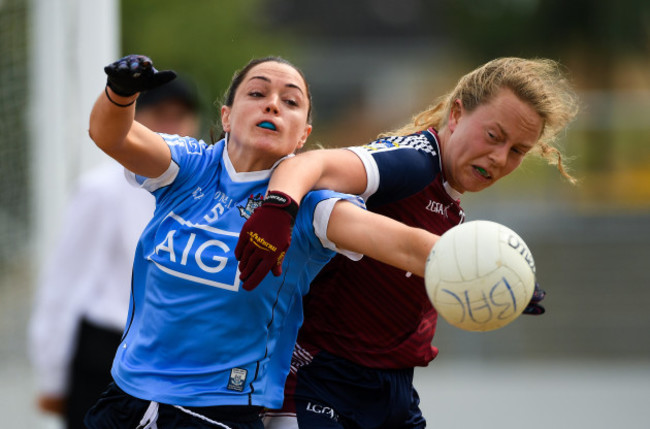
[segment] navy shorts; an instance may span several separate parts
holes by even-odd
[[[311,361],[299,367],[295,375],[295,391],[286,393],[292,396],[299,428],[322,428],[371,429],[388,428],[395,429],[402,428],[416,429],[425,428],[426,423],[419,407],[419,397],[413,385],[413,369],[376,369],[364,367],[321,350]]]
[[[86,415],[84,422],[88,429],[115,429],[134,428],[149,429],[186,428],[209,429],[264,429],[260,416],[261,407],[237,406],[191,407],[183,407],[153,402],[136,398],[122,391],[115,383],[111,383],[95,405]]]

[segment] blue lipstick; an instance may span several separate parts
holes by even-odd
[[[259,122],[258,127],[259,127],[271,130],[276,131],[276,128],[274,124],[270,122],[266,121],[264,121],[260,123]]]

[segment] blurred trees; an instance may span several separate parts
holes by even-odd
[[[16,256],[17,248],[13,244],[24,243],[30,219],[29,204],[29,169],[30,153],[26,146],[29,137],[26,110],[28,102],[29,42],[27,31],[29,20],[27,1],[21,0],[0,1],[0,174],[0,182],[4,185],[0,191],[0,242],[11,244],[0,247],[0,265],[6,260]],[[5,268],[1,266],[0,273]]]
[[[143,53],[151,56],[158,65],[192,73],[200,79],[208,93],[213,94],[223,91],[234,71],[255,56],[278,54],[291,57],[309,49],[313,43],[345,46],[352,41],[367,39],[378,45],[387,40],[400,40],[406,47],[410,40],[431,40],[451,46],[462,56],[471,56],[478,63],[500,56],[510,55],[529,56],[545,56],[556,59],[578,71],[582,88],[609,88],[612,84],[612,67],[617,60],[629,55],[650,55],[650,2],[646,0],[619,0],[613,3],[594,0],[492,0],[488,1],[460,0],[433,1],[425,0],[360,0],[353,2],[346,0],[239,0],[194,0],[185,3],[172,0],[140,0],[134,2],[122,1],[122,45],[124,53]]]
[[[596,0],[497,0],[486,2],[477,2],[470,0],[445,1],[446,9],[445,14],[448,21],[449,36],[463,49],[485,60],[502,55],[547,56],[559,59],[566,63],[575,55],[586,54],[600,58],[595,64],[615,61],[618,56],[630,54],[650,53],[650,3],[646,0],[621,0],[613,2],[604,2]]]
[[[612,3],[593,0],[399,0],[236,0],[194,0],[185,3],[172,0],[140,0],[134,2],[122,1],[123,52],[149,54],[159,68],[173,68],[196,78],[207,103],[220,98],[234,72],[253,57],[272,54],[284,56],[304,68],[313,86],[318,130],[329,129],[354,130],[362,128],[356,115],[370,104],[374,117],[379,112],[398,118],[391,108],[398,103],[410,109],[419,104],[407,92],[429,93],[419,76],[433,82],[444,72],[456,73],[455,64],[464,72],[490,59],[501,56],[548,57],[559,61],[568,67],[573,81],[588,101],[597,100],[584,108],[579,136],[573,135],[570,143],[579,145],[580,164],[589,173],[621,171],[617,158],[621,152],[638,151],[632,144],[646,137],[650,127],[639,121],[622,133],[615,129],[619,117],[629,117],[627,103],[621,104],[622,89],[630,91],[641,108],[646,105],[646,94],[650,91],[650,48],[650,0],[618,0]],[[641,149],[634,160],[639,165],[650,156],[650,149]],[[347,127],[333,122],[347,120]],[[371,135],[361,129],[357,135]],[[217,119],[214,107],[210,116]]]
[[[471,0],[447,1],[447,13],[453,38],[462,49],[484,60],[503,55],[544,56],[559,60],[571,70],[574,79],[582,91],[605,91],[633,87],[619,78],[621,65],[629,58],[645,58],[650,54],[650,3],[646,0],[622,0],[611,2],[592,0],[502,0],[487,2],[475,2]],[[599,105],[590,111],[593,120],[598,126],[586,131],[584,137],[587,143],[583,161],[587,170],[603,172],[611,171],[615,162],[612,130],[601,125],[610,122],[614,113],[612,103]]]
[[[121,1],[122,37],[122,50],[124,54],[136,53],[150,56],[158,69],[173,69],[196,80],[205,104],[220,101],[235,71],[244,66],[251,58],[270,55],[281,55],[292,61],[294,46],[286,31],[275,29],[267,31],[261,24],[263,20],[263,0],[193,0],[189,2],[174,0]],[[216,119],[214,107],[209,116]]]

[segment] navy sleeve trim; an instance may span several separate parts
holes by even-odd
[[[378,206],[400,200],[419,192],[436,179],[441,170],[441,166],[439,145],[434,132],[428,130],[407,136],[392,136],[379,139],[364,147],[372,157],[376,165],[379,176],[377,191],[368,197],[368,206]]]

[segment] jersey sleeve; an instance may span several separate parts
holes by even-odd
[[[296,222],[301,227],[306,230],[311,230],[312,234],[316,237],[322,247],[339,253],[353,260],[360,260],[363,255],[345,250],[337,248],[336,244],[331,241],[327,238],[327,228],[332,211],[336,203],[342,200],[349,201],[358,206],[365,209],[365,204],[363,200],[357,196],[339,193],[332,191],[323,190],[309,192],[303,200]]]
[[[176,135],[172,135],[161,133],[161,137],[165,140],[171,151],[172,159],[168,168],[161,176],[154,178],[149,178],[141,176],[127,170],[125,172],[128,182],[134,186],[143,188],[152,193],[168,186],[178,180],[186,177],[199,169],[202,162],[202,156],[207,149],[208,151],[208,146],[204,141],[195,139],[190,137],[183,137]]]
[[[367,173],[367,187],[362,196],[368,203],[369,207],[381,205],[403,199],[422,190],[436,178],[441,171],[441,166],[439,145],[435,135],[430,129],[413,135],[384,137],[363,146],[349,147],[362,161]]]

